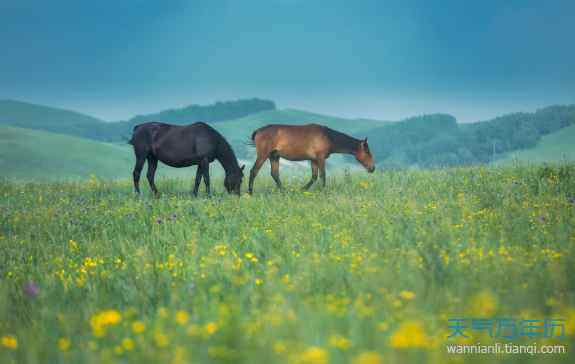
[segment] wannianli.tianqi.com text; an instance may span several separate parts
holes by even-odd
[[[536,344],[527,345],[523,344],[521,345],[510,343],[497,343],[486,345],[479,344],[450,344],[446,345],[446,350],[448,354],[527,354],[531,355],[542,354],[567,354],[567,349],[565,345],[540,345]]]

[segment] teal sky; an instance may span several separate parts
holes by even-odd
[[[0,97],[64,107],[84,112],[109,120],[115,120],[172,107],[254,96],[273,99],[280,108],[290,107],[349,117],[366,117],[389,120],[425,113],[448,111],[462,121],[476,121],[512,111],[527,111],[555,103],[575,103],[575,48],[572,44],[575,5],[573,1],[434,1],[415,0],[393,1],[236,0],[164,1],[57,1],[5,0],[0,3]]]

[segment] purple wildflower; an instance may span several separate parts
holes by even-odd
[[[23,290],[24,294],[30,298],[35,298],[39,293],[39,287],[33,282],[28,282],[23,286]]]

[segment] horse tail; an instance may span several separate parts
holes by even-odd
[[[265,129],[266,129],[271,125],[268,125],[261,127],[257,129],[253,132],[251,136],[251,140],[255,142],[255,138],[257,134]]]
[[[129,139],[127,143],[133,145],[134,145],[135,141],[135,135],[136,131],[139,127],[143,125],[144,124],[138,124],[133,127],[132,135],[130,139]]]

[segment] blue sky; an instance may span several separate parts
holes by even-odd
[[[575,48],[572,44],[575,7],[574,1],[433,1],[415,0],[393,1],[240,0],[178,1],[70,1],[3,0],[0,4],[0,98],[16,99],[75,109],[109,120],[124,119],[136,114],[185,105],[254,96],[274,99],[280,108],[290,107],[343,116],[392,120],[423,113],[450,112],[461,121],[476,121],[512,111],[529,110],[555,103],[575,103]]]

